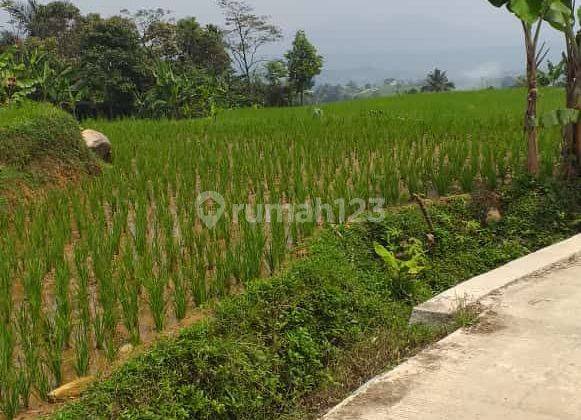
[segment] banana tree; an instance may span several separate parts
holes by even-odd
[[[7,105],[21,101],[35,92],[38,87],[39,81],[31,76],[25,64],[16,59],[15,48],[10,48],[0,54],[0,106]]]
[[[569,178],[576,176],[581,176],[581,125],[579,118],[581,111],[581,31],[578,26],[581,21],[581,8],[576,9],[575,0],[555,0],[547,17],[553,27],[564,34],[566,49],[564,56],[566,64],[566,110],[558,110],[569,116],[563,135],[563,163],[564,175]]]
[[[538,68],[546,55],[546,51],[539,43],[542,26],[545,21],[553,24],[552,20],[556,17],[553,12],[557,3],[561,4],[561,0],[487,0],[496,7],[504,7],[519,19],[523,29],[526,52],[527,69],[526,73],[528,93],[527,98],[527,107],[525,115],[524,128],[528,146],[527,159],[527,168],[529,173],[536,176],[539,172],[538,128],[537,120],[537,106],[538,100],[537,77]]]

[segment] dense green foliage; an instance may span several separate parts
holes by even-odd
[[[197,91],[206,90],[224,107],[236,106],[239,87],[231,70],[229,57],[219,29],[214,26],[201,27],[192,17],[173,22],[163,11],[141,11],[135,15],[103,18],[96,14],[82,15],[74,5],[57,1],[44,6],[30,0],[28,4],[6,1],[3,7],[9,12],[26,38],[18,40],[18,45],[0,47],[10,53],[10,57],[0,58],[0,75],[3,89],[10,77],[23,86],[10,92],[9,100],[17,100],[20,96],[49,101],[81,117],[97,116],[116,117],[125,115],[162,116],[172,117],[181,116],[189,117],[193,113],[183,110],[184,106],[197,109],[196,115],[206,116],[213,110],[206,97],[188,96],[181,102],[169,102],[154,92],[160,81],[156,70],[161,62],[180,78],[192,80]],[[214,86],[226,84],[228,96]],[[3,74],[3,66],[12,69],[10,74]],[[151,112],[152,96],[156,105],[155,112]],[[0,101],[6,102],[6,94],[0,94]],[[171,89],[181,89],[181,85],[177,82]]]
[[[419,209],[409,208],[393,213],[382,223],[369,222],[324,233],[312,243],[308,257],[274,279],[251,282],[243,295],[229,299],[218,305],[214,319],[184,331],[177,339],[162,342],[151,351],[126,364],[109,378],[93,387],[80,401],[65,408],[54,418],[128,417],[272,419],[291,414],[303,416],[314,414],[302,402],[308,394],[333,386],[334,371],[330,367],[358,343],[378,336],[381,331],[391,331],[392,340],[388,345],[406,353],[431,337],[429,331],[406,326],[411,305],[399,299],[398,277],[374,254],[373,242],[395,251],[405,249],[412,240],[424,250],[425,268],[421,276],[413,280],[429,295],[469,277],[483,272],[574,232],[571,222],[574,212],[579,210],[580,191],[563,191],[528,183],[516,187],[503,195],[505,218],[494,226],[484,226],[479,218],[482,204],[456,199],[448,204],[430,207],[437,228],[435,245],[430,245],[424,240],[427,228]],[[398,360],[384,360],[385,366]]]
[[[176,118],[174,119],[214,116],[219,102],[219,92],[227,92],[227,87],[204,72],[194,71],[184,74],[176,73],[172,67],[161,60],[153,71],[155,83],[139,100],[140,114],[145,117],[154,118]]]
[[[277,99],[276,90],[268,81],[262,63],[263,57],[259,55],[261,47],[282,37],[280,30],[269,22],[268,18],[256,15],[252,7],[243,1],[222,2],[227,25],[224,30],[215,25],[201,26],[192,16],[175,21],[164,9],[140,10],[133,14],[124,10],[120,15],[104,18],[96,14],[83,15],[73,3],[57,1],[44,5],[35,0],[20,1],[2,0],[0,7],[9,13],[15,24],[16,33],[6,32],[0,43],[0,105],[25,98],[48,101],[74,114],[79,118],[137,116],[145,118],[187,118],[212,116],[220,108],[231,108],[253,105],[288,105],[291,101]],[[303,90],[320,70],[320,61],[317,70],[299,83]],[[287,90],[289,99],[296,90]],[[231,57],[237,65],[235,70]]]
[[[0,109],[0,164],[17,167],[21,169],[27,166],[33,161],[47,156],[59,159],[65,159],[88,160],[88,151],[82,140],[78,124],[70,115],[51,106],[42,104],[25,103],[19,106]]]
[[[79,40],[81,79],[87,88],[93,104],[98,104],[104,108],[108,117],[125,114],[129,115],[135,112],[135,92],[144,91],[146,82],[146,69],[142,67],[145,56],[145,52],[140,43],[140,37],[133,21],[119,17],[114,17],[107,19],[91,19],[84,29]]]
[[[0,106],[8,105],[19,102],[27,98],[39,101],[50,102],[65,110],[75,111],[75,105],[84,92],[83,88],[71,81],[72,69],[67,64],[56,58],[51,51],[54,46],[52,42],[42,47],[31,41],[30,43],[19,47],[9,46],[0,51]]]
[[[301,105],[304,103],[304,91],[312,88],[314,84],[314,77],[321,73],[323,64],[323,58],[318,53],[314,45],[308,39],[304,31],[298,31],[293,42],[292,48],[285,56],[288,61],[289,82],[299,98]]]

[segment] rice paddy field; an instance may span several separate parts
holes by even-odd
[[[322,108],[322,113],[309,108],[224,111],[214,119],[186,121],[151,121],[87,122],[83,125],[104,132],[114,144],[114,164],[106,168],[102,176],[51,192],[0,215],[0,409],[10,418],[22,407],[46,399],[51,389],[67,381],[100,372],[116,361],[120,347],[127,343],[134,345],[153,340],[161,332],[199,317],[199,308],[208,302],[242,290],[246,281],[276,272],[296,253],[297,246],[323,224],[343,221],[314,214],[314,203],[327,204],[327,212],[338,216],[344,199],[346,218],[363,209],[357,198],[375,208],[405,204],[414,192],[433,197],[472,191],[477,188],[496,188],[524,170],[526,153],[522,130],[525,94],[521,89],[426,95],[415,95],[333,104]],[[552,176],[559,158],[560,140],[558,128],[541,132],[542,176]],[[301,205],[301,218],[286,215],[261,223],[262,204]],[[206,191],[218,192],[227,211],[209,227],[198,211],[213,213],[221,203],[197,198]],[[561,106],[564,94],[559,90],[545,90],[540,97],[546,111]],[[233,210],[237,204],[246,204],[242,213]]]

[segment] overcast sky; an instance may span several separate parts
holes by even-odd
[[[326,59],[326,71],[321,79],[325,81],[346,81],[350,79],[376,81],[388,77],[411,79],[420,77],[436,66],[442,67],[462,85],[485,83],[483,79],[522,72],[522,35],[518,21],[505,11],[494,8],[485,0],[284,0],[249,0],[260,14],[269,14],[275,23],[283,28],[285,39],[281,44],[268,48],[266,54],[270,56],[281,55],[290,43],[296,30],[304,29]],[[223,18],[214,0],[73,0],[85,12],[98,12],[105,16],[117,13],[124,8],[131,9],[164,7],[173,11],[177,17],[194,16],[202,23],[222,24]],[[562,48],[559,35],[547,28],[544,35],[553,57],[558,57]],[[7,17],[0,15],[0,22],[5,22]]]

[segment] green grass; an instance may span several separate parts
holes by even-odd
[[[486,227],[480,221],[480,205],[459,198],[446,205],[431,206],[430,210],[437,229],[435,246],[425,242],[427,228],[419,209],[410,206],[392,214],[382,223],[370,222],[325,231],[310,242],[310,255],[273,279],[252,281],[243,295],[226,299],[215,307],[215,317],[182,332],[178,338],[161,342],[154,349],[124,365],[106,380],[97,384],[77,402],[69,405],[53,417],[60,419],[93,418],[214,418],[229,419],[315,418],[319,411],[343,397],[358,383],[391,366],[441,334],[443,330],[408,326],[407,322],[413,303],[447,286],[483,272],[573,233],[570,223],[579,206],[580,191],[568,190],[562,195],[556,190],[532,183],[507,191],[503,197],[505,218],[494,226]],[[399,299],[395,280],[372,248],[376,241],[391,249],[401,249],[412,240],[419,241],[425,254],[425,271],[418,277],[409,279],[417,284],[418,293],[405,300]],[[535,230],[519,235],[528,224],[536,226]],[[520,215],[524,209],[529,219],[522,221]],[[469,318],[463,317],[458,322],[467,323]]]
[[[50,157],[68,162],[82,162],[86,164],[92,161],[89,153],[82,140],[78,124],[69,114],[50,105],[26,102],[26,103],[7,108],[0,108],[0,161],[2,165],[23,169],[30,165],[35,160]]]
[[[497,187],[523,175],[526,150],[522,127],[525,92],[517,90],[403,96],[328,105],[318,117],[308,108],[225,111],[214,119],[183,121],[88,121],[82,125],[103,131],[113,142],[115,161],[99,178],[83,180],[0,214],[2,263],[0,267],[5,293],[0,293],[2,356],[9,361],[0,373],[11,380],[0,396],[9,396],[7,403],[25,403],[31,391],[45,395],[44,389],[61,383],[61,354],[71,344],[77,373],[93,373],[95,354],[113,360],[117,349],[126,342],[140,343],[140,331],[154,327],[160,331],[192,309],[245,288],[255,278],[276,274],[287,265],[294,246],[311,237],[320,227],[316,220],[305,223],[277,222],[258,225],[243,218],[236,224],[232,217],[222,217],[213,229],[206,229],[195,210],[196,197],[203,191],[216,191],[223,196],[228,209],[238,203],[309,203],[319,198],[336,213],[340,207],[336,200],[384,198],[386,206],[407,203],[412,192],[432,196]],[[77,124],[68,116],[51,108],[27,104],[21,109],[0,110],[0,163],[9,161],[10,169],[33,165],[44,149],[62,159],[82,159],[75,148],[79,143]],[[541,132],[542,179],[550,179],[559,157],[560,134],[557,129]],[[564,100],[562,90],[542,90],[541,103],[544,110],[555,108]],[[437,273],[441,286],[465,277],[466,273]],[[358,212],[357,205],[346,208],[346,217]],[[20,393],[14,401],[14,388],[18,383]],[[501,259],[489,254],[491,265]],[[14,289],[22,290],[22,296],[12,295]]]
[[[7,194],[7,190],[28,185],[32,188],[51,181],[51,177],[68,172],[87,173],[97,171],[97,164],[95,159],[85,146],[77,122],[68,114],[48,104],[26,102],[21,104],[5,108],[0,108],[0,194]]]

